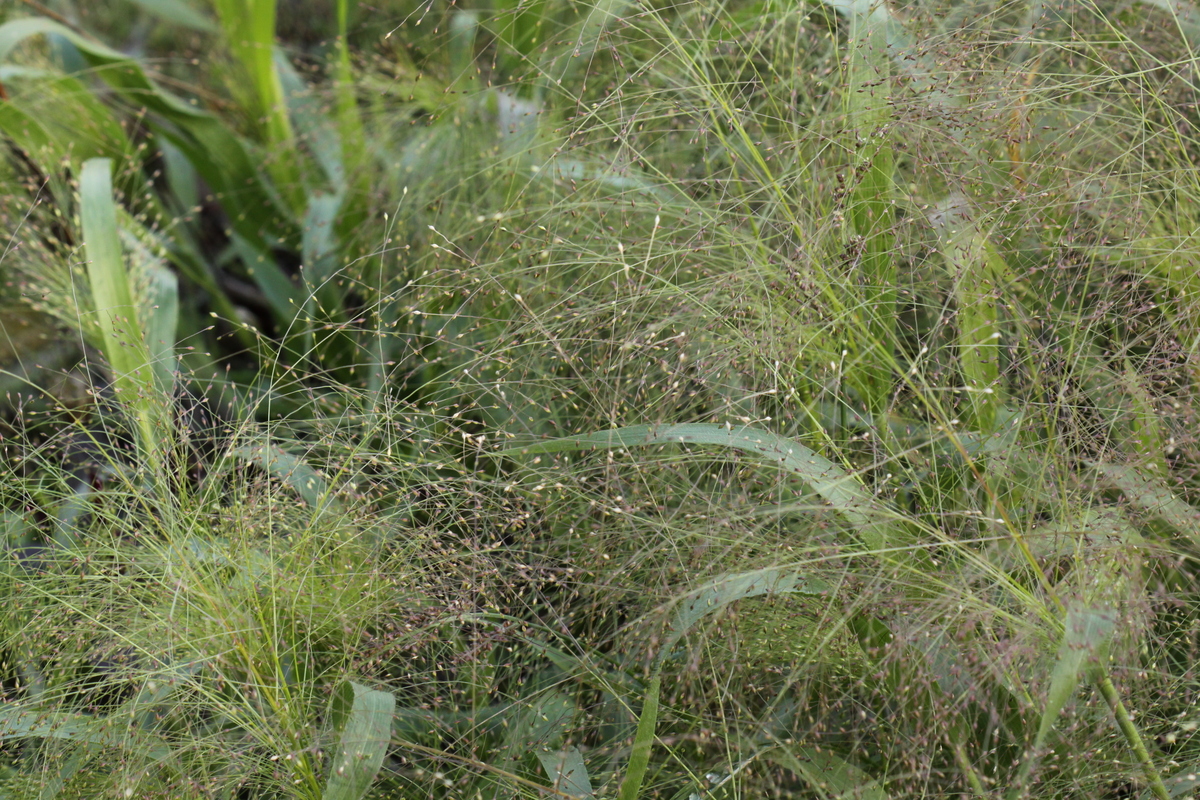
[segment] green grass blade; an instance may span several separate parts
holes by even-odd
[[[647,770],[655,737],[661,687],[661,669],[656,669],[650,680],[643,703],[626,771],[619,792],[618,800],[638,800]]]
[[[1072,608],[1067,612],[1063,636],[1052,672],[1049,689],[1044,704],[1033,746],[1022,761],[1019,773],[1007,797],[1011,800],[1024,797],[1033,771],[1062,711],[1074,699],[1081,677],[1095,679],[1097,671],[1102,669],[1107,658],[1107,646],[1115,628],[1115,616],[1097,610]]]
[[[102,349],[111,366],[118,397],[135,421],[139,452],[144,464],[156,475],[169,446],[167,425],[162,417],[165,404],[155,380],[155,373],[120,245],[117,212],[113,197],[111,176],[112,162],[107,159],[91,159],[84,164],[80,178],[80,214],[88,264],[87,269],[102,338]]]
[[[769,432],[749,427],[734,429],[711,423],[689,423],[673,425],[646,425],[632,426],[580,436],[560,438],[497,451],[491,455],[546,454],[604,448],[623,448],[680,443],[717,445],[757,454],[798,475],[854,528],[862,542],[873,551],[900,544],[904,538],[893,522],[895,514],[878,501],[853,477],[832,462],[801,444]]]
[[[852,189],[847,210],[852,248],[858,251],[856,266],[866,293],[861,300],[866,323],[859,345],[864,360],[862,374],[847,375],[864,392],[870,412],[883,413],[891,398],[894,354],[889,351],[896,339],[897,273],[893,225],[895,197],[894,159],[888,133],[892,122],[890,102],[890,65],[885,28],[889,15],[883,5],[869,10],[866,3],[856,3],[848,18],[850,23],[845,97],[849,126],[849,147],[852,153],[853,175],[860,176]]]
[[[276,15],[276,0],[215,0],[215,5],[228,45],[254,87],[259,110],[264,123],[266,141],[273,147],[291,148],[294,138],[281,81],[274,62]]]
[[[331,762],[329,776],[322,795],[323,800],[359,800],[367,794],[383,762],[391,737],[392,718],[395,708],[395,699],[391,693],[377,690],[349,681],[343,681],[333,696],[331,716],[334,730],[339,736]]]
[[[774,567],[756,571],[729,574],[691,592],[683,598],[668,633],[661,646],[644,699],[625,776],[620,789],[619,800],[637,800],[648,766],[656,731],[663,665],[676,645],[697,623],[710,614],[718,612],[737,600],[771,594],[800,593],[819,595],[828,594],[832,588],[821,580],[806,577],[795,568]]]
[[[1000,256],[974,219],[966,198],[957,196],[946,199],[932,216],[942,253],[953,281],[957,305],[958,349],[959,361],[969,395],[971,418],[979,431],[986,435],[994,428],[997,408],[1005,403],[999,380],[1002,345],[998,307],[1000,282],[1009,271]]]

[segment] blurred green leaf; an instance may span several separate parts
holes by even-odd
[[[1081,678],[1093,681],[1104,674],[1107,663],[1107,649],[1116,625],[1116,619],[1112,613],[1094,609],[1073,608],[1068,610],[1064,623],[1064,630],[1057,657],[1050,678],[1050,685],[1040,717],[1038,730],[1032,747],[1022,760],[1020,770],[1006,797],[1012,800],[1025,796],[1030,778],[1062,712],[1074,698]]]
[[[232,450],[232,455],[245,460],[259,467],[272,477],[282,481],[289,486],[307,503],[314,508],[321,508],[323,503],[333,507],[339,506],[336,498],[331,497],[329,487],[322,477],[301,458],[274,444],[263,442],[254,444],[238,446]]]
[[[189,3],[185,0],[132,0],[139,6],[159,19],[172,24],[206,33],[217,33],[219,29],[215,22],[198,11]]]
[[[582,755],[577,747],[572,746],[556,751],[535,750],[537,757],[555,789],[582,800],[589,800],[593,795],[593,790]]]
[[[351,681],[343,681],[334,693],[331,710],[331,722],[338,741],[331,756],[328,778],[322,796],[323,800],[359,800],[367,794],[383,762],[390,739],[395,700],[391,693],[372,689]]]
[[[793,745],[770,748],[762,754],[762,758],[775,763],[800,777],[823,798],[842,800],[888,800],[889,796],[882,782],[873,778],[865,771],[842,758],[828,749],[814,746]]]

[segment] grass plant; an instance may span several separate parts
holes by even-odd
[[[66,0],[0,10],[0,124],[6,353],[0,575],[0,796],[225,798],[621,798],[1172,798],[1190,795],[1200,772],[1197,387],[1195,19],[1192,5],[809,2],[381,3],[376,11],[342,0],[317,13],[307,0]]]

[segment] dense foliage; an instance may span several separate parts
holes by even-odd
[[[1196,60],[1200,10],[1183,0],[1128,3],[812,0],[808,1],[496,0],[466,5],[435,0],[23,0],[0,7],[0,219],[4,227],[0,460],[0,797],[324,798],[644,798],[1186,798],[1200,782],[1200,438],[1200,273]]]

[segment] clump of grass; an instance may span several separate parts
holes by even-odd
[[[13,402],[12,488],[5,490],[3,777],[12,794],[232,797],[785,796],[1166,797],[1185,790],[1194,768],[1194,369],[1190,88],[1179,68],[1190,40],[1165,33],[1163,10],[926,4],[899,11],[856,3],[581,7],[549,3],[413,9],[372,52],[351,52],[352,8],[339,4],[339,41],[326,52],[274,53],[267,2],[244,18],[234,2],[188,30],[255,79],[250,93],[212,82],[184,103],[161,78],[173,68],[106,48],[65,21],[7,21],[0,43],[7,70],[0,125],[15,149],[4,180],[32,190],[5,208],[12,283],[78,341],[96,399],[67,408],[21,374],[11,378],[41,399]],[[55,124],[74,97],[87,125]]]

